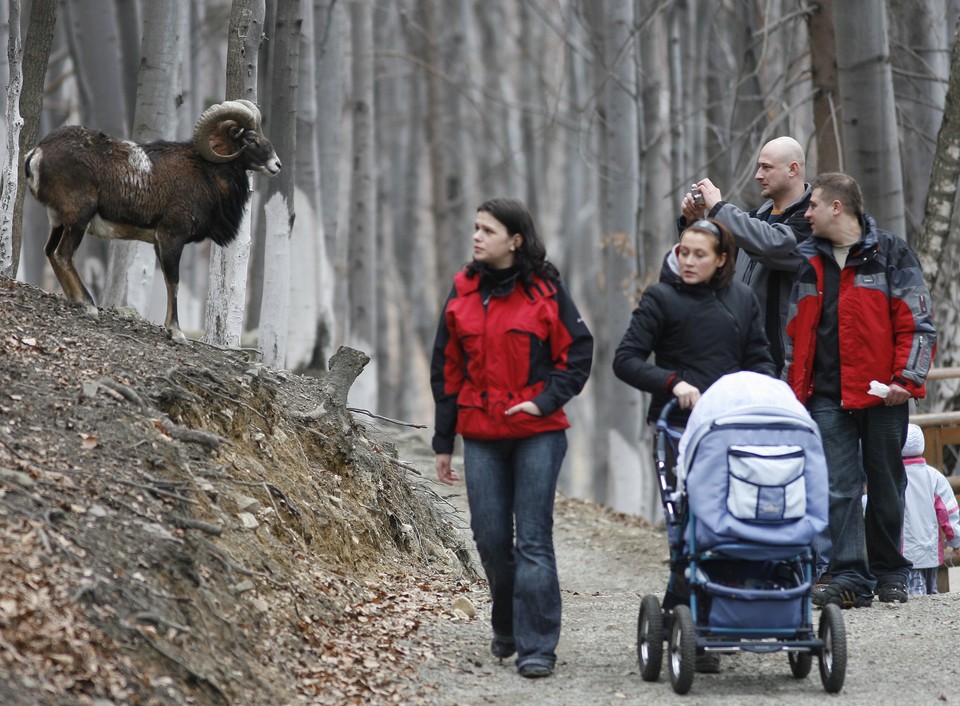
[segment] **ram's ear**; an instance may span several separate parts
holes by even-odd
[[[232,124],[228,129],[228,133],[231,138],[232,139],[238,142],[241,142],[243,137],[246,130],[244,127],[238,124]]]

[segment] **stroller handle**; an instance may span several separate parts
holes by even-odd
[[[668,426],[668,417],[678,405],[679,401],[675,396],[665,403],[659,414],[656,425],[658,429],[666,429]]]

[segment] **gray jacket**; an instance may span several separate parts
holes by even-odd
[[[785,329],[792,286],[796,273],[805,259],[796,252],[796,246],[810,236],[810,225],[804,216],[811,196],[810,184],[805,184],[804,195],[776,217],[771,218],[773,201],[769,200],[756,210],[748,213],[734,205],[723,201],[717,203],[708,215],[721,223],[731,231],[739,249],[736,264],[736,279],[752,287],[759,301],[765,329],[769,338],[778,376],[782,371],[785,347]]]

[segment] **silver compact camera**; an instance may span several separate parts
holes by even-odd
[[[696,207],[701,208],[705,207],[705,203],[703,195],[700,190],[696,187],[691,187],[690,194],[694,203]]]

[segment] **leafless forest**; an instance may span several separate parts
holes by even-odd
[[[554,259],[597,338],[594,373],[583,395],[568,407],[574,422],[564,491],[652,518],[658,506],[651,470],[643,398],[614,379],[609,363],[641,290],[653,279],[674,236],[679,200],[691,181],[709,175],[730,201],[752,208],[760,197],[752,178],[758,149],[769,138],[788,133],[807,147],[807,177],[837,168],[855,175],[880,226],[904,235],[920,254],[933,291],[940,338],[938,366],[957,365],[959,332],[955,203],[958,179],[960,70],[953,55],[960,4],[954,0],[703,0],[194,0],[11,0],[0,7],[2,76],[0,274],[58,291],[42,250],[49,228],[43,210],[25,192],[22,157],[45,133],[72,122],[136,141],[189,140],[198,117],[209,104],[233,98],[256,102],[284,168],[275,180],[254,175],[252,207],[241,238],[229,248],[190,244],[181,263],[180,318],[189,336],[225,346],[258,347],[265,363],[290,370],[320,369],[341,344],[364,350],[373,360],[352,390],[353,406],[425,426],[433,422],[427,371],[436,318],[454,272],[467,260],[475,206],[493,195],[519,196],[530,205]],[[133,306],[153,322],[163,320],[164,291],[150,246],[86,238],[78,256],[79,271],[100,307]],[[953,408],[957,387],[938,382],[923,409]]]

